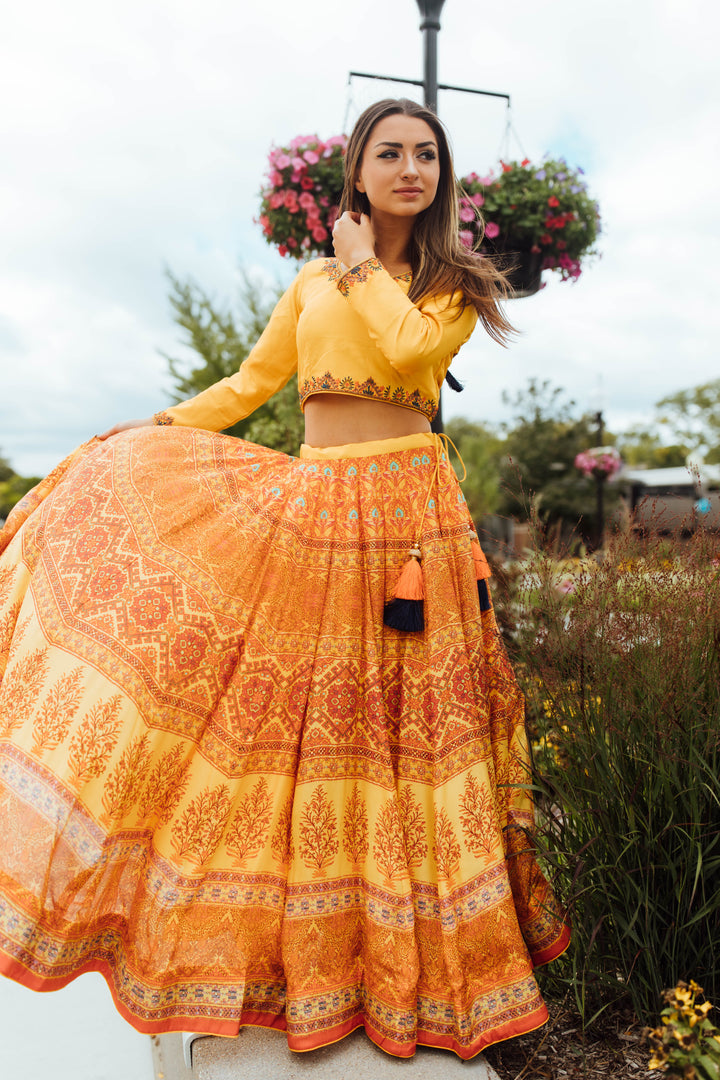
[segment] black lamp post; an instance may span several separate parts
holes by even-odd
[[[596,550],[602,550],[605,526],[604,503],[604,487],[606,480],[606,475],[598,473],[596,477]],[[599,409],[594,418],[597,428],[597,443],[598,447],[604,446],[604,419],[602,411]]]
[[[437,39],[440,28],[440,13],[446,0],[417,0],[421,17],[420,28],[423,34],[424,47],[423,58],[423,77],[424,103],[426,107],[437,113],[438,84],[437,65]],[[437,412],[431,426],[434,433],[442,433],[444,429],[442,410],[442,399],[439,395]]]
[[[420,28],[424,36],[424,67],[423,80],[372,74],[364,72],[350,71],[349,82],[355,77],[410,84],[423,87],[424,95],[424,105],[437,114],[437,98],[439,89],[503,98],[510,106],[510,98],[508,94],[438,83],[437,68],[437,36],[441,26],[439,16],[446,0],[416,0],[421,17]],[[441,403],[439,403],[438,412],[432,424],[432,430],[440,433],[443,429]]]
[[[424,91],[424,105],[437,113],[438,82],[437,77],[437,35],[441,27],[440,20],[440,13],[446,0],[416,0],[421,16],[420,28],[424,35],[424,77],[423,81]]]

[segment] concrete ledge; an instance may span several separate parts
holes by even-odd
[[[377,1048],[360,1029],[334,1044],[304,1054],[288,1050],[285,1034],[271,1029],[247,1027],[242,1029],[237,1038],[202,1037],[192,1043],[193,1077],[197,1080],[308,1080],[312,1074],[313,1080],[390,1080],[399,1076],[407,1080],[456,1080],[461,1077],[477,1080],[499,1080],[498,1075],[481,1056],[464,1063],[451,1051],[420,1047],[412,1059],[393,1058]]]
[[[152,1048],[154,1071],[155,1080],[194,1080],[193,1073],[187,1068],[184,1058],[182,1036],[179,1032],[150,1036]]]

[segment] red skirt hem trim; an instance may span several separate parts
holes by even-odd
[[[239,1021],[217,1020],[195,1016],[177,1016],[164,1020],[146,1021],[131,1013],[118,998],[112,984],[110,966],[103,962],[90,963],[67,977],[48,979],[35,975],[18,962],[0,954],[0,973],[36,992],[50,992],[61,989],[86,972],[99,972],[105,979],[117,1010],[132,1027],[145,1034],[191,1031],[205,1035],[231,1038],[237,1036],[242,1026],[257,1026],[287,1032],[286,1018],[249,1010],[242,1012]],[[505,1023],[484,1033],[468,1046],[461,1045],[452,1037],[418,1028],[416,1041],[411,1044],[401,1043],[380,1033],[368,1019],[359,1014],[341,1024],[310,1035],[287,1035],[288,1047],[295,1052],[307,1052],[336,1043],[362,1026],[371,1041],[389,1055],[401,1058],[413,1058],[417,1045],[450,1050],[463,1060],[469,1060],[491,1045],[537,1029],[547,1021],[548,1013],[544,1005],[520,1019]]]
[[[546,949],[531,953],[531,959],[534,967],[542,966],[556,959],[560,956],[568,949],[571,939],[571,931],[569,926],[565,925],[559,937],[549,946]]]

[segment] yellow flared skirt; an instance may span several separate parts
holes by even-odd
[[[466,504],[437,437],[424,435],[320,451],[305,447],[297,459],[222,435],[175,427],[139,429],[83,447],[22,501],[3,530],[0,587],[0,971],[36,990],[57,989],[88,969],[104,973],[121,1013],[141,1032],[179,1030],[233,1036],[244,1023],[283,1028],[294,1051],[334,1042],[360,1025],[389,1053],[411,1057],[417,1044],[450,1048],[467,1059],[489,1044],[539,1026],[547,1016],[532,969],[564,951],[569,932],[534,858],[523,703],[503,650],[492,611],[480,611]],[[383,610],[414,541],[422,511],[425,631],[408,634],[383,625]]]

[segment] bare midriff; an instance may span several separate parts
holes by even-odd
[[[324,393],[314,395],[306,400],[304,408],[305,430],[305,441],[308,445],[319,448],[394,438],[431,431],[430,421],[420,412],[386,402],[367,400],[348,395]]]

